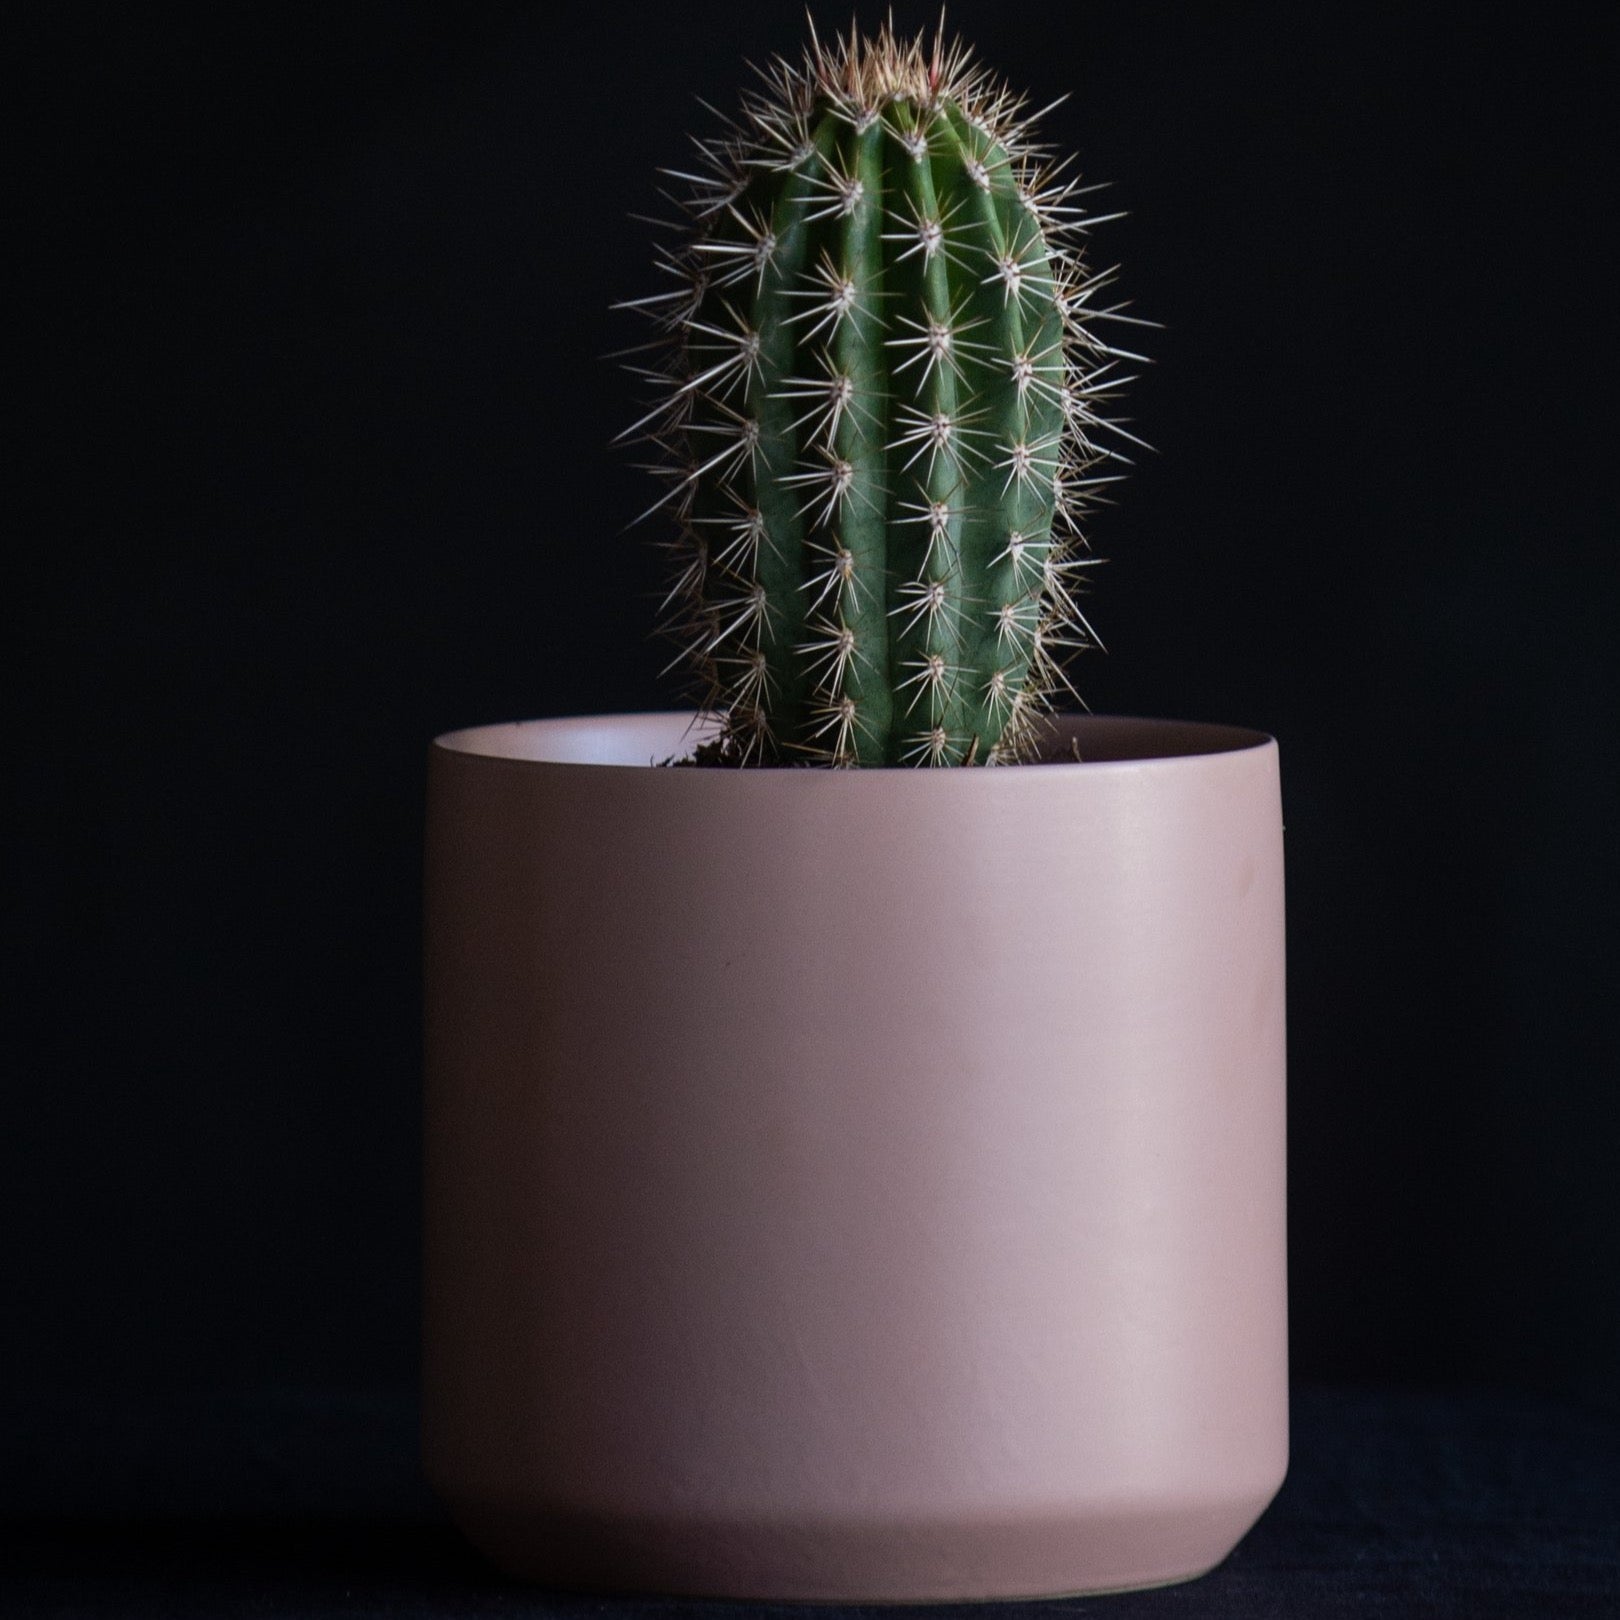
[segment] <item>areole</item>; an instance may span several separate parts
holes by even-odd
[[[1057,722],[1085,762],[947,770],[651,769],[687,742],[690,715],[634,715],[488,727],[440,738],[431,756],[427,878],[425,1450],[430,1477],[469,1536],[508,1570],[561,1585],[770,1599],[911,1600],[1039,1596],[1154,1584],[1199,1574],[1223,1558],[1274,1495],[1286,1467],[1283,860],[1276,743],[1238,728],[1089,717]]]

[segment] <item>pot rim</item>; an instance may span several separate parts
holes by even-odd
[[[594,772],[638,772],[661,768],[684,756],[716,728],[717,719],[692,709],[557,716],[458,728],[434,737],[430,752],[544,773],[581,768]],[[1064,714],[1050,718],[1057,739],[1073,738],[1107,750],[1101,757],[1026,762],[1063,775],[1142,767],[1173,768],[1206,759],[1277,748],[1276,737],[1258,729],[1211,722],[1124,715]],[[810,780],[850,780],[879,778],[1005,780],[1009,771],[1022,776],[1019,766],[972,770],[959,768],[927,770],[914,766],[872,766],[843,770],[819,770],[780,765],[702,771],[703,780],[789,775]],[[646,739],[655,734],[667,740],[647,754]],[[676,778],[690,781],[687,771],[678,771]]]

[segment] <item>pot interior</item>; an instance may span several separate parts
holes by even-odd
[[[554,718],[483,726],[447,733],[435,741],[452,752],[542,763],[592,764],[636,767],[655,766],[683,758],[716,732],[715,719],[689,711]],[[1129,717],[1084,715],[1058,717],[1051,722],[1051,740],[1043,763],[1065,765],[1182,757],[1239,751],[1263,746],[1271,740],[1265,733],[1246,728],[1198,722]]]

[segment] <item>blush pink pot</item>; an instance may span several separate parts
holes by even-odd
[[[959,1600],[1089,1593],[1193,1578],[1224,1558],[1276,1494],[1287,1465],[1283,856],[1276,743],[1235,728],[1103,717],[1061,722],[1083,763],[927,771],[654,769],[689,742],[687,715],[636,715],[491,726],[441,737],[431,751],[427,852],[425,1464],[464,1533],[506,1571],[560,1587],[766,1599]]]

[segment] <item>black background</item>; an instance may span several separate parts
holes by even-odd
[[[439,730],[521,716],[668,706],[648,633],[658,565],[630,520],[652,493],[610,438],[632,413],[633,384],[601,356],[641,335],[609,302],[649,291],[654,175],[744,82],[743,64],[801,44],[796,3],[611,4],[550,13],[537,6],[6,7],[13,63],[28,80],[13,264],[8,614],[7,1072],[0,1108],[0,1367],[10,1390],[111,1391],[408,1385],[416,1367],[419,864],[424,748]],[[1069,93],[1047,128],[1129,215],[1094,237],[1137,312],[1164,323],[1128,412],[1156,447],[1093,528],[1102,568],[1088,610],[1109,648],[1075,672],[1092,709],[1249,723],[1281,739],[1288,827],[1293,1365],[1302,1379],[1512,1384],[1620,1403],[1620,1064],[1616,1064],[1618,584],[1613,5],[953,3],[950,21],[1038,104]]]

